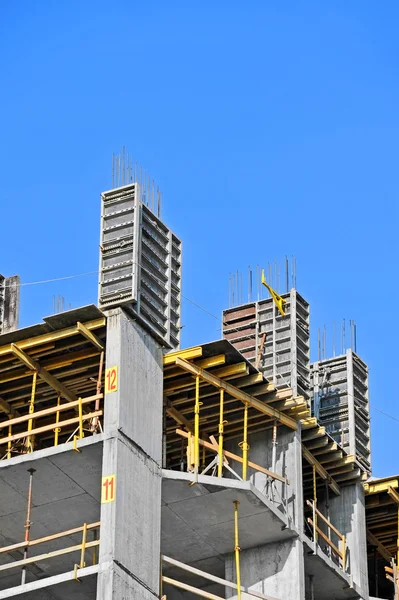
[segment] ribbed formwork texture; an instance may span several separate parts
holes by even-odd
[[[156,338],[163,341],[169,348],[178,348],[180,343],[181,277],[181,259],[182,243],[140,199],[140,190],[138,184],[134,183],[101,194],[102,206],[100,256],[99,307],[104,310],[119,306],[123,306],[132,310],[146,327],[150,329]]]
[[[18,328],[19,314],[20,290],[20,280],[19,276],[14,276],[7,278],[0,275],[0,333],[7,333],[15,330]]]
[[[310,353],[309,330],[309,304],[293,288],[290,293],[281,296],[287,301],[284,307],[286,315],[282,316],[271,298],[249,303],[223,311],[223,337],[228,340],[249,360],[256,365],[260,348],[262,351],[258,367],[268,380],[272,382],[278,387],[290,386],[295,396],[302,395],[310,399]],[[266,334],[263,349],[262,342],[264,334]]]
[[[353,350],[349,349],[346,354],[311,364],[311,371],[313,390],[313,413],[334,439],[343,446],[348,453],[353,454],[369,471],[371,463],[370,442],[370,423],[368,385],[368,367]]]

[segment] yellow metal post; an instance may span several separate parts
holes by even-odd
[[[243,460],[242,465],[242,478],[245,482],[247,479],[248,455],[248,451],[249,447],[248,442],[248,403],[245,403],[244,408],[244,424],[243,441],[239,444],[242,451],[242,456]]]
[[[399,567],[399,504],[398,506],[398,528],[397,549],[397,560],[396,564],[397,570]]]
[[[195,407],[194,414],[195,412],[194,421],[194,470],[196,475],[198,475],[199,467],[199,415],[200,411],[199,392],[199,384],[200,380],[199,376],[196,376],[195,397]]]
[[[61,430],[57,425],[54,430],[54,446],[58,446],[59,433]],[[56,424],[60,423],[59,422],[59,418],[60,416],[59,411],[57,411],[56,416]],[[61,399],[59,395],[57,401],[57,406],[60,406],[60,403]]]
[[[79,414],[79,437],[81,440],[84,436],[83,429],[83,414],[82,399],[83,398],[79,397],[79,402],[78,406]]]
[[[35,395],[36,391],[37,376],[37,372],[34,370],[33,377],[31,395],[30,399],[29,408],[29,414],[33,414],[34,412]],[[33,441],[31,436],[29,432],[33,429],[33,419],[29,419],[28,424],[28,428],[27,451],[29,453],[33,451]]]
[[[219,427],[219,437],[218,444],[219,448],[218,453],[218,477],[222,477],[223,467],[223,450],[224,428],[224,421],[223,417],[224,407],[224,389],[220,389],[220,404]]]
[[[238,530],[238,509],[239,501],[234,501],[234,522],[235,544],[234,549],[235,553],[236,573],[237,595],[238,600],[241,600],[241,590],[240,567],[240,552]]]
[[[11,458],[11,455],[12,443],[10,440],[7,445],[7,458]],[[9,425],[8,428],[8,437],[11,437],[12,435],[12,425]],[[11,413],[9,416],[10,420],[12,417]]]
[[[85,555],[87,536],[87,523],[84,523],[83,527],[82,536],[81,558],[80,563],[80,568],[84,568],[85,566]]]
[[[317,495],[316,474],[316,465],[313,465],[313,493],[314,513],[315,533],[315,540],[316,542],[318,538],[317,527],[317,511],[316,513],[317,505]]]

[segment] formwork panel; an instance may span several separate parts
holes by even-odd
[[[180,343],[181,275],[181,263],[182,243],[159,218],[142,202],[139,185],[134,183],[102,193],[101,198],[102,207],[100,249],[99,306],[104,310],[121,306],[130,309],[154,335],[159,340],[171,348],[178,348]]]
[[[371,464],[369,399],[368,394],[368,367],[353,350],[349,349],[345,354],[311,364],[311,374],[313,393],[313,401],[312,412],[318,419],[321,425],[325,426],[327,432],[350,454],[354,454],[361,464],[369,471]]]
[[[310,352],[309,329],[309,304],[293,288],[290,293],[282,295],[286,302],[284,306],[285,316],[281,315],[271,298],[249,303],[223,311],[223,338],[229,340],[249,360],[256,365],[259,353],[261,351],[258,368],[268,380],[273,382],[278,387],[291,386],[294,395],[302,395],[310,399]],[[262,348],[262,340],[266,335]]]

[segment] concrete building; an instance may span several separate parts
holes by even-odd
[[[20,299],[20,280],[19,276],[14,276],[6,278],[0,274],[0,333],[6,333],[14,330],[18,328]]]
[[[138,310],[136,296],[103,309],[92,305],[47,317],[38,325],[0,334],[0,600],[17,597],[29,600],[104,600],[151,599],[188,600],[195,596],[216,600],[227,598],[273,600],[336,600],[369,598],[368,555],[371,561],[375,548],[385,561],[396,555],[391,531],[388,546],[383,543],[385,495],[394,503],[398,481],[370,483],[365,465],[338,443],[311,413],[310,401],[298,373],[296,344],[302,345],[301,336],[292,336],[299,320],[289,317],[289,326],[272,326],[272,349],[264,341],[265,356],[271,354],[271,364],[278,365],[276,340],[289,336],[288,380],[283,384],[256,362],[257,344],[248,356],[226,339],[183,349],[173,349],[168,327],[153,326]],[[376,572],[381,580],[383,563],[375,569],[372,589],[393,596],[392,587],[375,586]],[[289,298],[299,300],[294,289]]]

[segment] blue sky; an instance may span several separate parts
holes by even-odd
[[[399,7],[396,1],[309,2],[235,1],[64,2],[6,2],[0,6],[1,110],[0,162],[2,171],[1,204],[0,271],[7,276],[18,272],[25,283],[98,270],[100,192],[111,187],[111,155],[125,145],[133,158],[151,173],[164,193],[164,219],[184,242],[184,295],[218,317],[227,305],[229,272],[296,255],[298,291],[311,303],[313,358],[316,352],[317,328],[327,325],[327,348],[330,355],[332,321],[356,320],[359,354],[369,364],[374,476],[398,473],[397,442],[399,423],[379,413],[377,408],[398,418],[396,392],[398,320],[397,314],[398,277],[397,273],[399,96],[397,27]],[[22,288],[21,326],[37,322],[52,312],[52,296],[60,294],[74,307],[97,301],[97,275]],[[185,299],[183,304],[184,346],[220,338],[220,322]]]

